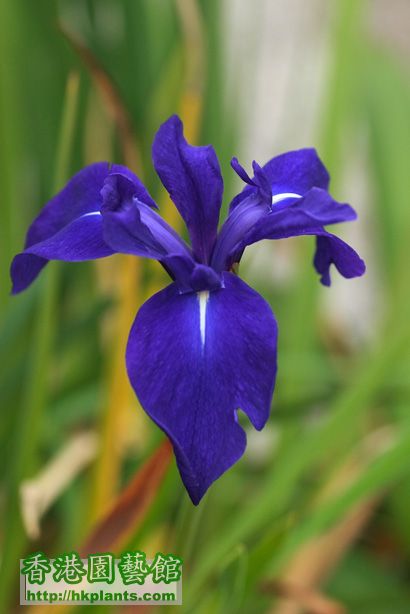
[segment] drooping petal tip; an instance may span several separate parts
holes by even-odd
[[[48,260],[34,255],[21,253],[15,256],[10,267],[10,274],[12,285],[11,294],[14,295],[18,294],[27,289],[36,278],[44,267],[48,262]]]
[[[320,275],[320,280],[323,285],[327,286],[331,286],[330,267],[333,263],[340,275],[348,279],[362,276],[366,270],[365,262],[360,258],[356,251],[340,238],[330,233],[323,231],[322,235],[317,235],[316,242],[316,249],[314,259],[314,265],[317,271]]]

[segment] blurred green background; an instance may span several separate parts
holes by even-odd
[[[18,602],[18,558],[41,549],[49,555],[103,544],[117,553],[127,548],[174,552],[184,558],[184,612],[233,612],[402,614],[410,612],[410,282],[410,151],[409,4],[398,0],[270,0],[62,0],[0,0],[0,228],[1,288],[0,375],[1,535],[0,612],[13,612]],[[239,187],[228,162],[236,154],[246,167],[294,147],[315,146],[331,172],[333,193],[359,210],[360,220],[342,232],[367,261],[367,276],[357,280],[336,280],[330,289],[321,288],[312,266],[313,243],[307,238],[250,248],[240,274],[269,300],[280,324],[279,374],[270,423],[261,434],[248,432],[248,451],[241,461],[217,482],[197,509],[190,504],[174,465],[161,447],[163,436],[142,411],[127,382],[123,353],[129,329],[139,304],[167,282],[159,265],[120,256],[96,263],[73,264],[51,263],[29,291],[11,299],[8,269],[12,256],[22,249],[27,226],[49,197],[82,165],[101,159],[125,163],[141,175],[168,220],[183,230],[151,167],[150,147],[156,128],[173,112],[181,114],[190,141],[215,145],[225,179],[225,207]],[[129,482],[134,495],[125,527],[120,524],[121,491]],[[110,542],[104,521],[108,512],[117,539]],[[138,473],[156,452],[157,466]]]

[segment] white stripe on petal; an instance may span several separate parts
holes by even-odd
[[[272,205],[276,204],[281,201],[290,198],[298,198],[298,199],[302,198],[302,196],[298,194],[294,193],[281,193],[272,196]]]
[[[101,212],[99,211],[93,211],[95,212],[90,212],[83,215],[80,217],[84,217],[96,215],[101,215]]]
[[[205,344],[206,328],[206,315],[207,305],[209,297],[209,291],[202,291],[197,293],[198,298],[199,302],[200,328],[201,342],[203,348]]]

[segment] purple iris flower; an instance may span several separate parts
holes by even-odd
[[[190,246],[159,216],[155,203],[140,180],[127,168],[102,162],[84,168],[71,179],[64,189],[48,202],[28,230],[25,250],[14,258],[11,268],[14,294],[29,286],[49,260],[80,261],[106,257],[117,252],[152,258],[160,262],[172,278],[172,283],[149,299],[139,310],[130,333],[126,354],[127,371],[132,385],[146,412],[171,440],[182,479],[193,502],[197,504],[211,484],[241,457],[246,447],[246,435],[238,421],[237,410],[245,412],[256,429],[261,430],[268,419],[276,374],[277,324],[268,303],[232,272],[234,264],[239,262],[246,246],[264,239],[277,239],[299,235],[316,235],[314,264],[324,285],[330,285],[329,269],[332,262],[343,276],[348,278],[363,275],[366,266],[353,249],[340,239],[324,230],[326,225],[356,219],[356,214],[349,205],[336,202],[328,193],[329,175],[313,149],[304,149],[284,154],[272,159],[263,167],[253,163],[253,177],[249,177],[235,158],[231,165],[247,185],[231,204],[228,216],[218,233],[218,223],[223,191],[223,182],[217,157],[212,146],[194,147],[185,142],[181,120],[173,116],[160,127],[153,144],[153,163],[160,178],[185,222],[190,236]]]

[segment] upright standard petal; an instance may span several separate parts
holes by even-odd
[[[217,230],[223,190],[223,182],[217,157],[212,146],[192,146],[187,143],[183,135],[183,126],[178,116],[173,116],[162,125],[158,131],[153,144],[153,163],[158,174],[188,227],[194,255],[199,262],[207,264],[216,239]]]
[[[78,261],[104,257],[114,252],[104,241],[102,233],[102,221],[99,213],[103,202],[101,192],[107,178],[112,172],[120,173],[132,183],[134,192],[147,206],[154,207],[154,202],[139,179],[128,168],[118,165],[111,165],[106,162],[99,162],[91,165],[83,169],[74,176],[61,191],[48,202],[31,225],[27,233],[24,252],[16,256],[12,263],[11,272],[14,293],[20,292],[31,284],[49,260],[54,259],[70,261]]]
[[[130,334],[126,356],[129,378],[145,410],[172,441],[181,476],[193,502],[197,504],[213,481],[240,458],[246,446],[246,436],[237,419],[237,409],[244,410],[256,429],[261,429],[268,419],[276,372],[277,325],[270,308],[263,298],[233,274],[224,273],[224,289],[181,295],[174,283],[155,295],[144,304],[138,313]]]

